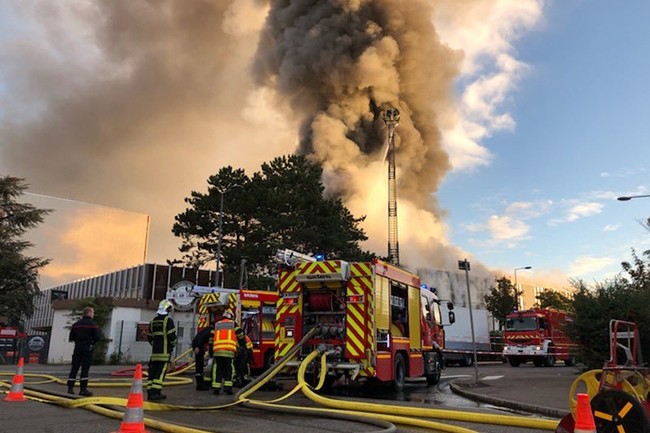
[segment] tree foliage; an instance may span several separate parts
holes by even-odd
[[[537,302],[537,306],[540,308],[554,308],[562,310],[569,311],[572,309],[572,299],[566,296],[559,292],[552,290],[544,290],[536,296]]]
[[[39,269],[46,265],[50,260],[26,255],[25,251],[34,245],[22,239],[23,235],[29,230],[36,227],[50,211],[46,209],[38,209],[30,204],[17,201],[27,189],[24,179],[8,176],[0,177],[0,316],[7,316],[10,325],[18,325],[22,317],[30,317],[33,313],[33,297],[39,293],[38,278]]]
[[[650,257],[650,251],[644,252],[640,258],[633,249],[632,254],[633,262],[623,262],[622,267],[625,274],[598,284],[591,288],[585,285],[583,281],[577,280],[572,282],[577,291],[574,296],[573,305],[574,315],[573,320],[567,327],[567,331],[570,336],[579,346],[579,358],[589,368],[601,368],[610,357],[609,328],[610,321],[615,319],[633,322],[637,324],[641,333],[641,346],[643,353],[643,359],[650,359],[650,310],[648,306],[650,302],[650,270],[648,266]]]
[[[505,322],[506,316],[516,309],[516,300],[517,292],[515,286],[506,276],[496,280],[496,286],[491,288],[489,293],[484,297],[486,308],[499,323],[499,329],[503,329]]]
[[[325,196],[325,189],[321,181],[322,168],[299,154],[277,158],[261,166],[261,170],[248,177],[243,170],[225,167],[208,179],[208,193],[192,191],[190,197],[185,199],[189,207],[176,217],[172,232],[183,241],[180,248],[185,264],[192,267],[200,267],[214,260],[217,254],[219,238],[219,216],[223,197],[221,263],[226,274],[225,283],[231,287],[236,286],[241,264],[245,260],[249,288],[265,288],[273,283],[271,276],[275,268],[271,260],[277,250],[286,248],[306,253],[324,253],[329,258],[342,258],[348,260],[369,260],[372,255],[360,249],[359,242],[368,239],[359,225],[365,217],[355,218],[343,204],[340,198]]]

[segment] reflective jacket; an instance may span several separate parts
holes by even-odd
[[[235,322],[229,319],[223,319],[215,324],[213,348],[213,356],[218,357],[232,357],[233,359],[237,349],[237,339],[235,333]]]
[[[158,315],[153,318],[149,324],[148,340],[152,347],[151,361],[169,361],[173,350],[177,340],[176,329],[173,320],[167,315]]]

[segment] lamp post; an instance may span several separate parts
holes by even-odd
[[[650,197],[650,195],[635,195],[633,196],[622,196],[617,198],[617,200],[622,201],[628,201],[632,199],[639,198],[645,198]]]
[[[233,184],[227,186],[223,188],[217,188],[217,190],[220,194],[220,205],[219,220],[218,229],[219,227],[218,241],[216,259],[216,266],[215,287],[220,287],[220,262],[222,243],[223,210],[224,208],[224,195],[228,192],[235,188],[243,188],[243,186],[238,184]]]
[[[526,266],[524,267],[515,268],[514,270],[515,288],[515,293],[516,307],[518,311],[519,309],[519,296],[518,292],[517,275],[517,271],[520,270],[525,270],[532,269],[532,267],[530,266]]]

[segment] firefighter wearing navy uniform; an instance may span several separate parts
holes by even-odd
[[[235,373],[236,381],[243,386],[251,382],[252,378],[250,374],[250,364],[252,360],[253,352],[253,344],[250,338],[245,333],[243,329],[238,327],[235,332],[237,339],[237,350],[235,358]]]
[[[152,347],[152,351],[149,364],[147,390],[147,399],[151,401],[163,400],[167,397],[162,394],[162,390],[167,367],[177,340],[175,324],[170,316],[173,310],[172,304],[167,300],[161,301],[156,315],[149,323],[148,340]]]
[[[192,346],[195,357],[195,368],[196,390],[210,390],[209,381],[205,381],[205,376],[204,369],[205,371],[204,360],[206,348],[211,341],[213,330],[208,327],[200,330],[192,340]]]
[[[86,396],[92,396],[92,393],[88,390],[89,372],[92,356],[92,352],[94,344],[101,340],[103,337],[98,325],[93,320],[95,310],[91,307],[86,307],[83,311],[83,317],[72,325],[69,337],[69,341],[76,343],[72,357],[72,364],[67,383],[69,394],[74,394],[74,386],[79,368],[81,368],[80,387],[79,395]]]
[[[213,357],[212,380],[212,388],[214,394],[219,394],[222,386],[226,394],[232,395],[233,379],[233,363],[237,347],[237,339],[235,333],[235,323],[233,320],[233,314],[229,311],[224,312],[220,321],[216,323],[213,336]]]

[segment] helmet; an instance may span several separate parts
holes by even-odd
[[[159,304],[157,313],[162,315],[166,315],[167,314],[173,310],[173,306],[171,302],[170,301],[165,299],[166,300],[162,300]]]
[[[231,311],[227,310],[222,314],[222,318],[224,318],[232,320],[234,317]]]

